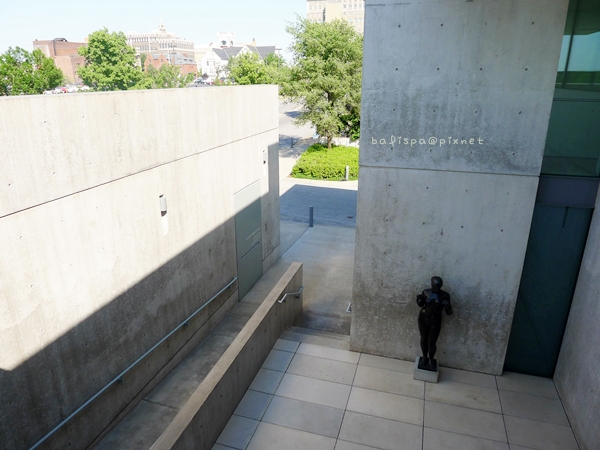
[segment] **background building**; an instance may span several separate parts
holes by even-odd
[[[33,49],[40,49],[44,55],[53,59],[56,66],[62,70],[66,78],[71,82],[81,82],[77,75],[77,69],[85,64],[85,58],[78,54],[78,49],[87,45],[86,43],[74,42],[69,42],[64,38],[58,38],[51,40],[33,41]]]
[[[171,32],[167,31],[163,23],[161,22],[158,30],[153,30],[147,33],[130,32],[126,33],[127,43],[135,49],[137,54],[162,53],[193,53],[194,49],[194,44],[193,42],[177,36]]]
[[[195,60],[192,56],[188,56],[188,53],[168,53],[164,54],[162,53],[156,54],[152,53],[147,55],[144,64],[144,68],[147,69],[151,66],[158,70],[162,65],[167,64],[178,66],[181,74],[186,75],[191,73],[197,75],[198,73],[198,68]]]
[[[270,46],[257,46],[254,39],[251,44],[239,43],[235,43],[235,34],[231,32],[218,32],[216,41],[210,43],[205,46],[195,48],[195,58],[198,68],[198,74],[202,76],[206,75],[208,80],[212,81],[218,77],[226,77],[226,68],[230,58],[249,52],[256,53],[262,60],[269,54],[280,55],[281,49],[274,45]]]
[[[307,19],[313,22],[330,22],[337,19],[345,20],[350,24],[358,31],[362,33],[364,29],[365,5],[365,0],[307,0]]]
[[[553,377],[581,449],[598,449],[600,426],[596,418],[600,403],[597,387],[600,383],[600,294],[596,286],[600,273],[600,217],[597,210],[600,167],[600,2],[592,0],[425,1],[414,3],[375,2],[367,5],[361,126],[360,183],[358,198],[351,346],[354,350],[411,360],[420,354],[415,296],[427,287],[431,276],[440,275],[453,300],[454,315],[444,320],[437,356],[442,366],[499,375],[504,370]]]

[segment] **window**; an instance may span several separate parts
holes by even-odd
[[[545,174],[583,176],[600,176],[600,101],[600,11],[597,0],[570,0],[558,69],[552,108],[549,123],[541,172]]]

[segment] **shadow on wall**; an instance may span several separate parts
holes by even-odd
[[[121,373],[129,366],[234,279],[237,275],[234,218],[231,217],[167,262],[12,370],[0,369],[0,397],[2,401],[0,420],[1,449],[28,449]],[[138,401],[167,374],[178,361],[217,324],[224,315],[220,314],[209,320],[221,308],[228,309],[237,303],[237,281],[189,322],[188,326],[183,326],[118,382],[110,387],[44,443],[40,448],[85,448],[108,427],[116,416],[133,406],[132,400]],[[21,334],[36,331],[20,329]],[[184,351],[176,353],[189,341]],[[61,318],[46,318],[53,321]]]
[[[314,224],[324,226],[338,226],[356,228],[356,220],[357,190],[301,185],[296,184],[280,196],[280,220],[285,221],[303,223],[308,223],[309,217],[309,207],[314,206]],[[330,182],[334,183],[344,183],[342,182]]]

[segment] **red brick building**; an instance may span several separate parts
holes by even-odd
[[[64,38],[56,38],[52,40],[33,41],[33,49],[40,49],[44,55],[53,59],[56,66],[62,70],[66,77],[71,82],[78,82],[82,81],[77,76],[77,68],[84,65],[85,59],[78,54],[78,49],[87,45],[86,43],[76,42],[69,42]]]

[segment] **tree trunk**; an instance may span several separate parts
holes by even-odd
[[[327,148],[330,149],[332,148],[332,142],[333,138],[331,137],[327,137]]]

